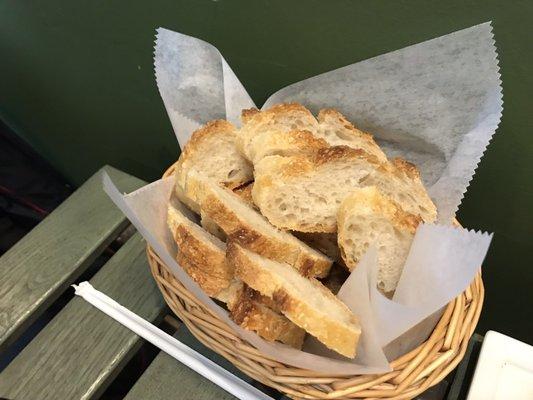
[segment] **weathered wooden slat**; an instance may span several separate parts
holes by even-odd
[[[162,351],[153,361],[125,398],[125,400],[158,400],[181,399],[210,400],[214,399],[223,400],[236,399],[236,398],[182,364]]]
[[[73,399],[91,399],[99,396],[127,362],[142,343],[142,339],[79,297],[75,297],[56,316],[24,349],[8,366],[0,375],[0,397],[11,399]],[[165,303],[150,273],[145,254],[145,243],[137,232],[104,266],[91,281],[94,287],[102,291],[145,319],[157,323],[166,311]]]
[[[124,400],[166,400],[175,398],[204,400],[217,399],[235,399],[235,397],[163,352],[160,352],[132,388]],[[287,399],[278,392],[257,382],[239,370],[223,357],[206,347],[197,340],[184,325],[180,325],[175,335],[178,340],[195,350],[240,378],[264,391],[274,399]]]
[[[223,400],[236,399],[235,397],[179,362],[164,352],[160,352],[126,396],[124,400],[143,400],[148,399],[152,400],[185,399],[205,400],[218,399]],[[196,340],[185,326],[181,324],[175,336],[179,340],[223,367],[227,370],[248,382],[252,382],[251,378],[243,374],[224,358],[209,349]]]
[[[128,223],[120,210],[116,208],[102,189],[100,170],[27,235],[0,258],[0,352],[15,339],[88,267],[101,252]],[[103,167],[122,191],[129,192],[143,185],[141,180],[110,167]]]

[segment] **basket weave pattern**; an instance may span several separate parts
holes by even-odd
[[[469,340],[474,331],[480,315],[484,296],[484,288],[479,272],[469,287],[459,296],[448,304],[441,318],[430,337],[414,350],[391,362],[392,371],[384,374],[364,375],[332,375],[293,367],[268,358],[239,336],[196,298],[176,279],[150,246],[147,246],[147,254],[151,271],[168,305],[199,341],[224,357],[249,376],[295,399],[350,399],[354,398],[371,399],[411,399],[439,382],[456,367],[463,357]],[[164,177],[170,176],[174,170],[173,166],[166,171]]]

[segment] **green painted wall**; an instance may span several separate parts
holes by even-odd
[[[496,329],[533,343],[533,320],[530,316],[533,305],[532,219],[533,193],[532,179],[533,136],[531,132],[532,30],[533,1],[379,1],[373,0],[271,1],[205,1],[201,0],[113,1],[49,0],[45,1],[4,1],[0,3],[0,116],[28,141],[74,184],[80,184],[102,165],[107,163],[148,180],[154,180],[178,155],[177,146],[155,84],[152,67],[152,51],[155,28],[162,26],[207,40],[219,48],[258,104],[278,88],[313,75],[489,20],[493,21],[499,54],[504,90],[504,117],[499,130],[487,152],[461,209],[460,218],[465,226],[494,231],[496,236],[484,269],[487,298],[479,330]]]

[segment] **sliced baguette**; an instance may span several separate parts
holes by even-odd
[[[319,149],[329,147],[329,145],[325,140],[318,138],[309,131],[300,131],[294,130],[288,131],[274,130],[263,131],[258,133],[250,139],[250,143],[245,147],[247,152],[243,155],[254,164],[258,162],[263,158],[270,155],[280,155],[287,156],[312,153]]]
[[[228,261],[234,265],[236,274],[240,278],[249,286],[263,295],[272,298],[284,315],[294,323],[304,329],[328,347],[345,356],[351,358],[355,357],[357,345],[361,331],[357,317],[323,285],[315,279],[307,279],[299,274],[287,265],[270,260],[248,250],[229,239],[227,254]]]
[[[236,145],[237,137],[236,128],[230,123],[224,120],[215,120],[207,124],[193,133],[180,155],[176,168],[176,183],[181,189],[185,187],[186,174],[191,170],[197,170],[219,183],[231,189],[240,186],[254,179],[251,164],[238,152]]]
[[[237,144],[240,151],[246,156],[253,153],[252,145],[255,138],[259,135],[266,132],[276,131],[287,132],[296,130],[303,131],[316,132],[318,128],[318,122],[309,110],[297,103],[285,103],[276,105],[266,110],[262,111],[255,109],[243,110],[241,117],[242,122],[242,126],[238,133],[239,137]]]
[[[255,179],[252,194],[255,203],[271,223],[281,229],[289,229],[302,232],[336,232],[336,214],[340,203],[353,189],[361,186],[363,182],[380,164],[376,158],[359,149],[355,149],[345,146],[335,146],[326,149],[322,149],[312,156],[294,156],[290,157],[274,156],[264,157],[255,167]]]
[[[313,249],[290,234],[274,227],[259,213],[233,193],[194,171],[188,174],[186,190],[187,194],[199,204],[201,208],[225,233],[243,246],[268,258],[290,264],[304,276],[315,276],[322,277],[326,276],[331,266],[332,262],[327,256]]]
[[[256,109],[244,110],[242,116],[243,125],[239,132],[238,147],[248,160],[252,161],[254,164],[267,155],[294,155],[312,151],[317,148],[327,146],[345,145],[357,149],[361,149],[374,156],[383,162],[387,160],[386,156],[376,143],[371,135],[359,130],[338,111],[331,109],[324,109],[319,112],[317,121],[310,111],[298,103],[290,103],[276,105],[264,111],[260,111]],[[306,131],[307,134],[296,134],[293,130]],[[283,133],[289,137],[283,139]]]
[[[341,205],[337,216],[338,222],[338,241],[343,259],[350,271],[354,269],[370,244],[374,244],[377,248],[378,254],[378,289],[387,294],[391,294],[395,289],[398,282],[412,242],[417,226],[422,221],[420,217],[407,213],[396,203],[385,196],[375,186],[358,189],[345,198]]]
[[[255,332],[264,339],[270,341],[278,341],[300,349],[305,335],[305,331],[293,323],[278,311],[270,308],[271,300],[262,296],[245,285],[238,279],[234,279],[229,283],[205,272],[205,269],[190,260],[178,251],[177,260],[179,264],[207,295],[225,303],[230,311],[230,318],[242,328]]]
[[[202,210],[200,210],[201,224],[203,228],[213,235],[217,237],[221,240],[225,242],[226,240],[226,235],[224,231]],[[255,209],[257,209],[253,201],[251,191],[253,186],[253,182],[244,185],[237,188],[233,189],[233,193],[240,197],[242,201],[243,201]]]
[[[336,215],[340,204],[349,193],[358,188],[371,185],[376,186],[395,201],[400,204],[405,211],[421,216],[427,223],[436,219],[436,209],[424,188],[416,168],[403,160],[382,163],[375,157],[362,150],[343,146],[334,146],[319,151],[312,156],[294,156],[290,157],[268,156],[255,165],[255,179],[252,191],[254,202],[271,223],[279,228],[303,232],[335,232],[337,228]]]
[[[437,211],[436,207],[429,196],[420,178],[420,174],[416,166],[400,158],[396,158],[387,163],[381,164],[377,171],[369,176],[364,182],[365,186],[376,186],[380,191],[398,204],[404,211],[421,217],[424,222],[431,223],[437,219]]]
[[[387,157],[373,139],[373,136],[358,129],[340,113],[333,109],[324,109],[319,111],[318,118],[319,126],[315,135],[327,141],[331,146],[344,145],[357,149],[361,149],[374,156],[381,162],[387,161]]]
[[[227,264],[225,260],[225,251],[226,247],[225,243],[209,233],[186,216],[183,209],[179,210],[180,204],[169,204],[167,212],[167,222],[174,239],[178,246],[180,256],[185,257],[192,263],[209,275],[225,280],[228,286],[234,275],[232,266]]]
[[[231,318],[243,328],[257,332],[262,337],[267,340],[277,340],[300,349],[305,332],[274,309],[268,307],[273,304],[268,298],[264,298],[258,294],[254,295],[250,290],[245,288],[240,280],[235,280],[232,265],[227,263],[225,255],[226,245],[190,220],[180,209],[180,204],[169,205],[167,218],[168,224],[179,247],[176,261],[207,295],[227,303]]]
[[[257,332],[262,338],[272,341],[276,340],[289,345],[295,348],[301,349],[305,335],[305,331],[293,323],[284,316],[273,309],[269,307],[271,300],[241,282],[239,287],[228,303],[228,307],[232,320],[243,328]]]
[[[216,298],[231,285],[232,279],[225,279],[215,275],[210,274],[207,270],[206,265],[197,263],[178,250],[176,260],[178,263],[185,271],[200,287],[208,296]]]

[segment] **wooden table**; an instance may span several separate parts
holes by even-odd
[[[168,315],[168,309],[150,273],[145,254],[145,242],[137,232],[130,236],[122,234],[130,224],[103,191],[100,171],[93,176],[49,216],[4,255],[0,259],[0,360],[8,358],[17,348],[24,347],[0,373],[0,399],[98,399],[144,343],[141,338],[78,297],[71,297],[64,307],[50,320],[42,317],[57,307],[57,299],[72,294],[71,284],[88,279],[88,275],[95,274],[89,279],[93,286],[152,323],[159,324],[164,319],[176,329],[176,337],[183,342],[247,381],[252,381],[220,356],[201,345],[177,320]],[[162,399],[235,399],[232,396],[161,351],[136,382],[126,396],[127,400]],[[110,167],[103,167],[122,192],[129,192],[143,185],[143,181]],[[118,236],[129,237],[116,253],[94,274],[94,262]],[[255,382],[251,382],[277,400],[283,396]]]
[[[85,278],[95,260],[130,224],[103,191],[100,171],[82,185],[76,192],[0,259],[0,354],[5,357],[24,344],[25,332],[40,330],[42,316],[64,292],[73,292],[69,285]],[[73,297],[26,345],[0,374],[0,397],[11,399],[98,399],[143,343],[142,339],[78,297]],[[90,279],[91,284],[152,323],[159,324],[168,310],[150,272],[145,255],[145,241],[136,232]],[[229,399],[233,397],[166,355],[159,354],[128,396],[131,399],[164,398]],[[143,185],[143,181],[106,166],[104,169],[123,192],[129,192]],[[193,340],[184,329],[179,329],[185,340]],[[165,382],[179,383],[179,396],[174,385]]]

